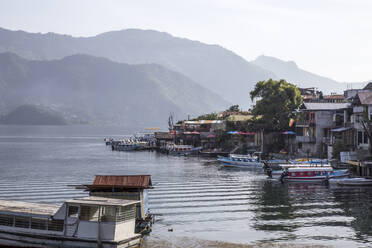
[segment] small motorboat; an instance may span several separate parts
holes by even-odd
[[[372,186],[372,179],[362,178],[344,178],[340,179],[334,179],[330,180],[330,183],[334,183],[338,185],[345,186]]]
[[[172,145],[167,148],[168,152],[168,154],[173,155],[180,156],[197,155],[202,148],[203,147],[194,147],[190,145]]]
[[[219,156],[217,160],[221,162],[223,167],[242,168],[263,168],[263,163],[259,161],[258,157],[256,157],[249,155],[248,155],[229,154],[229,156],[227,157],[223,157]]]
[[[278,179],[282,181],[293,182],[324,182],[332,178],[338,178],[350,176],[348,170],[335,170],[331,167],[288,167],[282,170],[276,170],[272,171],[267,169],[267,173],[270,178]]]

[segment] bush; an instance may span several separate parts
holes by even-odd
[[[343,142],[340,140],[336,140],[335,144],[333,145],[333,149],[332,154],[333,158],[340,160],[340,152],[345,151],[347,149]]]

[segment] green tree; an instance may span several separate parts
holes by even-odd
[[[252,114],[256,116],[261,116],[263,117],[257,120],[262,123],[268,128],[272,130],[280,131],[288,129],[289,119],[294,116],[293,111],[299,107],[302,103],[302,97],[300,92],[296,86],[287,82],[284,80],[277,81],[270,79],[266,81],[261,81],[256,84],[254,89],[250,92],[250,96],[252,100],[257,99],[256,103],[253,107]]]
[[[201,115],[196,118],[192,119],[193,120],[195,121],[200,120],[218,120],[220,119],[217,114],[218,113],[213,112],[212,113]]]
[[[235,112],[240,112],[239,105],[233,105],[229,107],[228,111]]]
[[[345,151],[347,150],[346,146],[344,144],[341,140],[337,139],[334,145],[333,146],[332,154],[333,158],[340,160],[340,152]]]

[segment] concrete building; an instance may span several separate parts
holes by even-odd
[[[331,141],[331,130],[340,127],[344,127],[345,125],[350,119],[349,109],[350,103],[306,102],[300,107],[298,119],[296,125],[296,135],[297,133],[296,141],[298,145],[298,150],[300,154],[319,157],[327,157],[328,149],[328,145]]]

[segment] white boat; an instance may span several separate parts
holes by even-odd
[[[335,170],[331,167],[319,167],[313,167],[294,167],[296,168],[291,167],[280,170],[268,171],[269,177],[289,182],[324,182],[332,178],[337,178],[350,176],[348,170]]]
[[[330,184],[331,183],[343,186],[372,186],[372,179],[360,178],[343,178],[341,179],[334,179],[330,180]]]
[[[113,248],[138,247],[141,241],[141,234],[135,234],[135,225],[136,207],[139,201],[90,196],[78,199],[68,200],[61,206],[56,205],[0,200],[0,246],[25,247],[92,247]]]
[[[183,156],[193,155],[198,154],[202,147],[194,147],[190,145],[171,145],[167,147],[168,154],[172,155]]]
[[[147,144],[147,142],[140,141],[134,140],[135,141],[128,140],[130,141],[127,140],[120,142],[114,145],[113,143],[112,148],[112,150],[115,151],[130,151],[143,150],[144,148]]]
[[[263,163],[259,161],[258,157],[254,157],[249,155],[229,154],[229,156],[227,157],[222,157],[220,156],[216,159],[221,162],[223,167],[240,168],[263,168]]]

